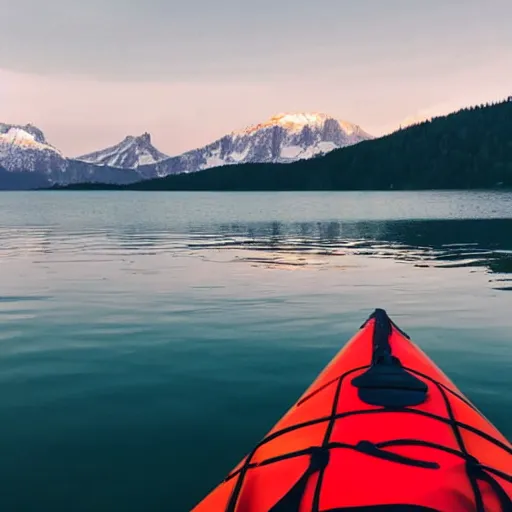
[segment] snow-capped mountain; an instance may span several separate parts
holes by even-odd
[[[0,163],[7,171],[14,172],[43,172],[50,168],[60,172],[66,165],[66,160],[60,151],[47,142],[42,131],[36,127],[30,124],[23,126],[0,123]]]
[[[187,152],[179,156],[171,157],[150,166],[140,166],[137,171],[145,178],[162,177],[171,174],[199,171],[211,167],[244,163],[260,163],[264,162],[285,163],[306,159],[373,138],[358,126],[320,113],[290,113],[276,115],[263,123],[251,126],[239,131],[235,131],[204,147]]]
[[[135,169],[141,165],[147,165],[154,164],[169,157],[154,147],[151,142],[151,137],[149,133],[144,133],[143,135],[135,137],[130,135],[118,144],[99,151],[78,157],[76,159],[98,165],[104,165],[127,169]]]
[[[49,186],[56,184],[66,184],[83,182],[128,183],[140,180],[140,175],[130,170],[96,166],[88,163],[66,158],[59,150],[47,142],[42,131],[33,125],[15,125],[0,123],[0,166],[11,175],[7,175],[4,171],[0,173],[0,189],[8,183],[26,183],[26,188]],[[29,174],[35,177],[28,178]]]
[[[74,159],[66,157],[46,140],[42,131],[31,124],[23,126],[0,123],[0,165],[9,173],[19,173],[17,177],[8,177],[5,172],[0,173],[0,181],[19,183],[24,180],[38,186],[90,182],[125,184],[171,174],[194,172],[217,166],[244,163],[262,163],[267,162],[286,163],[309,158],[329,152],[335,149],[355,144],[373,137],[356,125],[335,119],[323,113],[278,114],[263,123],[251,126],[239,131],[235,131],[204,147],[173,157],[168,157],[152,146],[150,134],[146,133],[137,137],[127,137],[115,146]],[[34,174],[34,179],[28,179],[29,174]]]

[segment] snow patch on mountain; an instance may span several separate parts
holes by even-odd
[[[303,148],[299,146],[286,146],[282,148],[281,149],[280,154],[280,158],[285,159],[294,159],[299,158],[300,154],[303,152]]]
[[[151,138],[149,133],[144,133],[143,135],[135,137],[130,135],[118,144],[99,151],[78,157],[77,160],[79,160],[94,164],[127,169],[136,169],[142,165],[149,165],[154,164],[169,157],[154,147],[151,142]]]

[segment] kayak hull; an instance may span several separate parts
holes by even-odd
[[[383,310],[376,310],[349,342],[344,346],[297,401],[264,437],[209,495],[193,508],[193,512],[295,512],[351,510],[391,510],[429,510],[452,512],[512,511],[512,445],[461,392],[433,361],[396,326]]]

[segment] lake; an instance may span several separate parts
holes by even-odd
[[[502,433],[512,440],[511,396],[512,344],[512,192],[181,193],[41,191],[0,193],[0,436],[2,440],[0,509],[15,511],[187,511],[210,490],[275,423],[376,307],[382,307],[422,347]]]

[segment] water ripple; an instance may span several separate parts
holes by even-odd
[[[512,221],[502,219],[492,221],[473,221],[463,220],[441,221],[431,220],[409,222],[403,221],[326,222],[294,223],[238,223],[204,227],[202,232],[198,226],[185,232],[154,230],[139,231],[129,228],[124,231],[88,228],[83,231],[35,227],[0,228],[0,254],[4,260],[17,260],[31,255],[34,264],[50,266],[110,263],[114,261],[124,261],[132,266],[132,257],[155,257],[159,255],[169,255],[173,257],[185,257],[193,253],[213,262],[220,251],[233,253],[232,261],[280,269],[342,267],[338,257],[350,255],[394,260],[411,264],[418,268],[432,267],[442,269],[469,267],[484,269],[495,277],[493,283],[504,274],[512,273],[512,247],[503,244],[512,243],[504,234],[512,231]],[[124,270],[150,275],[157,270],[125,267]],[[495,289],[508,290],[507,286],[496,284]],[[475,233],[481,235],[478,241],[474,241]],[[486,231],[482,231],[482,222],[486,222]],[[249,254],[240,256],[240,250]],[[462,241],[453,241],[454,236]]]

